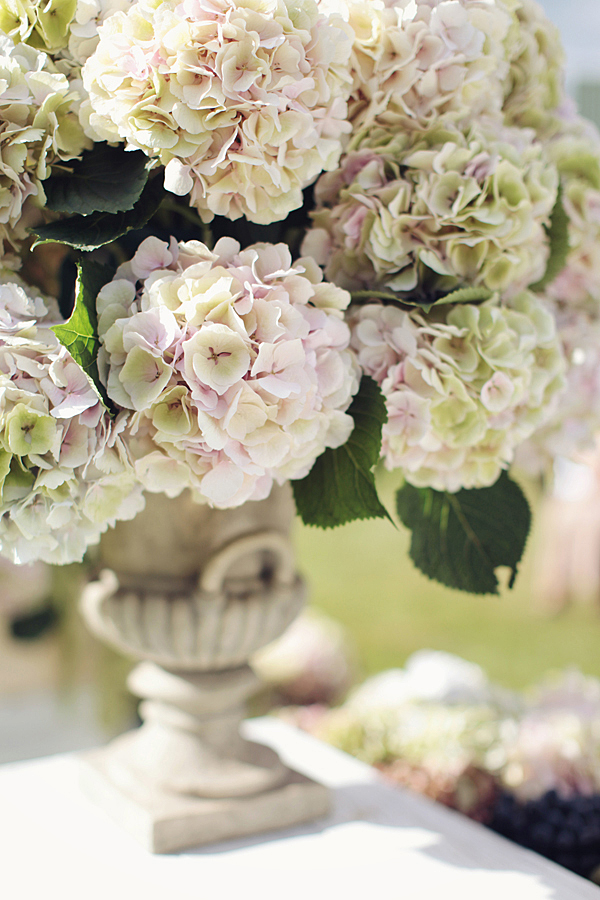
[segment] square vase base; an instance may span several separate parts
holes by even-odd
[[[168,793],[145,786],[132,784],[125,790],[113,784],[107,776],[105,756],[106,752],[101,749],[81,755],[81,786],[86,795],[148,850],[154,853],[170,853],[202,845],[281,829],[312,821],[327,815],[330,810],[330,794],[327,788],[292,770],[288,770],[287,779],[276,788],[254,796],[238,798],[208,799]]]

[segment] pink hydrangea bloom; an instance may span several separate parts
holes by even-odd
[[[349,0],[349,21],[355,33],[351,63],[353,89],[349,103],[349,117],[355,132],[370,128],[376,123],[391,130],[422,128],[444,116],[455,121],[500,111],[509,68],[504,44],[513,20],[506,5],[498,0],[492,3],[482,0]]]
[[[353,343],[363,370],[381,385],[389,417],[383,428],[382,456],[387,469],[402,468],[408,482],[447,491],[490,486],[513,460],[515,449],[550,417],[563,386],[564,361],[550,308],[540,299],[525,291],[503,306],[497,296],[480,305],[462,304],[446,307],[427,319],[416,311],[406,313],[395,307],[369,304],[356,310],[351,319]]]
[[[165,164],[165,187],[177,195],[188,195],[206,222],[216,214],[235,219],[243,215],[252,221],[264,224],[282,219],[302,203],[302,190],[322,171],[335,167],[342,149],[341,137],[351,129],[346,117],[351,80],[348,68],[352,31],[340,16],[322,14],[312,0],[287,5],[283,0],[166,0],[160,3],[141,0],[124,13],[118,11],[99,28],[100,43],[84,67],[83,80],[90,97],[89,128],[94,140],[125,141]]]
[[[100,363],[110,397],[122,407],[134,411],[128,444],[136,459],[136,471],[145,488],[175,496],[187,487],[217,507],[237,506],[248,499],[263,499],[274,483],[304,476],[325,448],[344,444],[354,424],[345,411],[358,387],[358,364],[349,346],[350,332],[342,316],[350,298],[346,292],[322,281],[321,272],[311,259],[293,263],[286,245],[259,244],[241,251],[236,241],[221,238],[212,252],[200,242],[168,245],[149,237],[98,296],[99,331],[102,344]]]
[[[382,287],[401,292],[414,291],[426,283],[428,289],[457,284],[479,285],[506,293],[519,291],[543,277],[548,257],[547,225],[557,197],[558,176],[555,166],[548,165],[542,144],[534,139],[533,131],[506,128],[496,121],[484,120],[462,131],[452,126],[434,124],[425,132],[406,133],[368,132],[360,140],[360,146],[344,155],[337,170],[323,174],[315,187],[316,206],[312,214],[314,226],[305,239],[302,250],[324,266],[327,278],[348,289]]]

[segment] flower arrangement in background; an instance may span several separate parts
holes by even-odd
[[[1,88],[2,376],[0,387],[1,448],[5,481],[0,518],[0,550],[15,559],[76,560],[118,519],[136,515],[148,490],[175,496],[188,487],[196,499],[223,508],[266,497],[273,483],[292,482],[298,512],[306,523],[329,528],[358,518],[390,518],[375,489],[374,468],[380,460],[404,479],[396,499],[398,516],[413,531],[411,558],[425,573],[451,586],[480,593],[497,591],[496,566],[517,569],[529,528],[529,505],[508,471],[517,460],[544,471],[557,453],[571,454],[595,433],[600,406],[594,373],[600,297],[595,261],[600,183],[600,136],[577,116],[564,92],[559,35],[533,0],[300,0],[50,0],[0,0]],[[59,313],[38,294],[46,290],[41,244],[59,245]]]
[[[453,808],[585,876],[596,877],[600,861],[600,681],[573,670],[551,675],[524,693],[511,692],[491,683],[480,667],[444,652],[421,650],[411,657],[404,668],[380,673],[353,690],[341,706],[329,709],[325,705],[283,709],[278,714],[375,767],[387,778]]]
[[[301,614],[279,639],[256,653],[252,660],[252,668],[274,693],[273,702],[281,706],[289,705],[308,706],[320,704],[329,706],[341,701],[353,684],[356,674],[355,654],[344,628],[336,621],[314,609],[309,608]]]

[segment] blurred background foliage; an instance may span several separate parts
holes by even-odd
[[[299,566],[309,579],[313,604],[345,624],[356,646],[363,675],[403,664],[412,652],[424,647],[449,651],[481,665],[492,679],[510,688],[524,687],[549,670],[574,664],[590,674],[600,676],[600,608],[594,603],[570,605],[556,612],[535,598],[533,584],[539,550],[541,493],[537,485],[523,485],[534,510],[534,525],[514,590],[502,589],[500,596],[474,596],[450,590],[426,578],[412,566],[407,554],[410,535],[401,525],[396,532],[387,522],[356,522],[335,531],[322,532],[297,524],[296,538]],[[383,492],[391,509],[393,478],[383,472]]]

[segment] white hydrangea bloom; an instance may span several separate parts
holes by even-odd
[[[143,507],[141,488],[136,481],[121,435],[126,421],[125,414],[113,422],[105,411],[93,386],[48,326],[44,299],[18,282],[0,283],[0,551],[16,563],[26,563],[36,560],[59,564],[81,560],[88,545],[98,542],[101,534],[118,519],[132,519]]]
[[[165,188],[179,195],[190,194],[190,202],[208,222],[216,213],[234,219],[244,215],[253,222],[265,224],[280,220],[302,203],[302,189],[313,181],[321,171],[336,167],[341,151],[341,136],[351,129],[346,117],[351,78],[348,69],[352,32],[340,16],[323,16],[313,0],[292,3],[285,0],[166,0],[140,0],[125,13],[115,12],[100,28],[100,43],[84,67],[83,78],[90,99],[89,130],[96,140],[125,141],[165,164]]]
[[[496,297],[480,305],[461,304],[426,319],[417,312],[404,312],[395,307],[370,304],[356,310],[352,320],[353,343],[364,371],[379,383],[386,401],[388,420],[383,429],[382,455],[387,469],[401,468],[410,483],[450,491],[491,485],[512,461],[516,447],[548,420],[564,383],[564,363],[551,312],[542,300],[525,291],[503,306]]]
[[[359,148],[346,154],[337,170],[320,177],[315,192],[317,206],[312,215],[314,227],[307,235],[302,250],[326,266],[326,277],[346,288],[371,288],[382,286],[398,291],[410,291],[425,284],[425,290],[460,283],[484,286],[492,290],[519,291],[542,277],[549,256],[545,228],[556,200],[558,181],[557,169],[549,164],[532,131],[503,128],[489,122],[472,128],[467,134],[440,126],[420,135],[387,137],[378,146],[374,131]]]
[[[503,3],[484,0],[362,0],[349,0],[349,22],[355,33],[351,65],[354,82],[349,107],[349,117],[355,131],[372,127],[374,123],[393,130],[424,127],[443,116],[457,120],[500,111],[508,72],[504,45],[512,20]]]
[[[471,764],[487,769],[489,760],[498,754],[507,720],[493,704],[482,703],[447,705],[443,703],[414,701],[399,704],[394,708],[380,709],[356,708],[349,701],[340,707],[327,711],[317,723],[316,736],[371,764],[376,764],[400,758],[413,765],[422,766],[429,771],[457,775]]]
[[[70,24],[68,38],[68,54],[75,63],[83,65],[96,49],[99,41],[99,29],[107,19],[116,12],[123,12],[128,10],[137,0],[77,0],[74,16]]]
[[[313,260],[299,260],[293,267],[288,246],[259,244],[242,251],[236,241],[223,237],[212,252],[199,242],[168,245],[154,237],[143,241],[131,262],[119,268],[114,280],[101,289],[97,302],[101,348],[100,364],[110,397],[122,407],[135,411],[129,445],[137,460],[136,471],[145,488],[175,496],[189,486],[199,498],[224,508],[267,496],[273,483],[303,477],[326,447],[336,447],[346,442],[354,422],[345,412],[358,388],[358,365],[349,345],[350,331],[342,316],[350,298],[346,292],[325,282]]]
[[[14,44],[9,37],[0,34],[0,239],[12,242],[25,236],[25,225],[30,224],[25,217],[24,204],[31,198],[30,202],[41,207],[45,200],[42,183],[50,174],[52,163],[77,157],[88,144],[73,108],[78,99],[65,76],[56,70],[45,54],[25,44]]]

